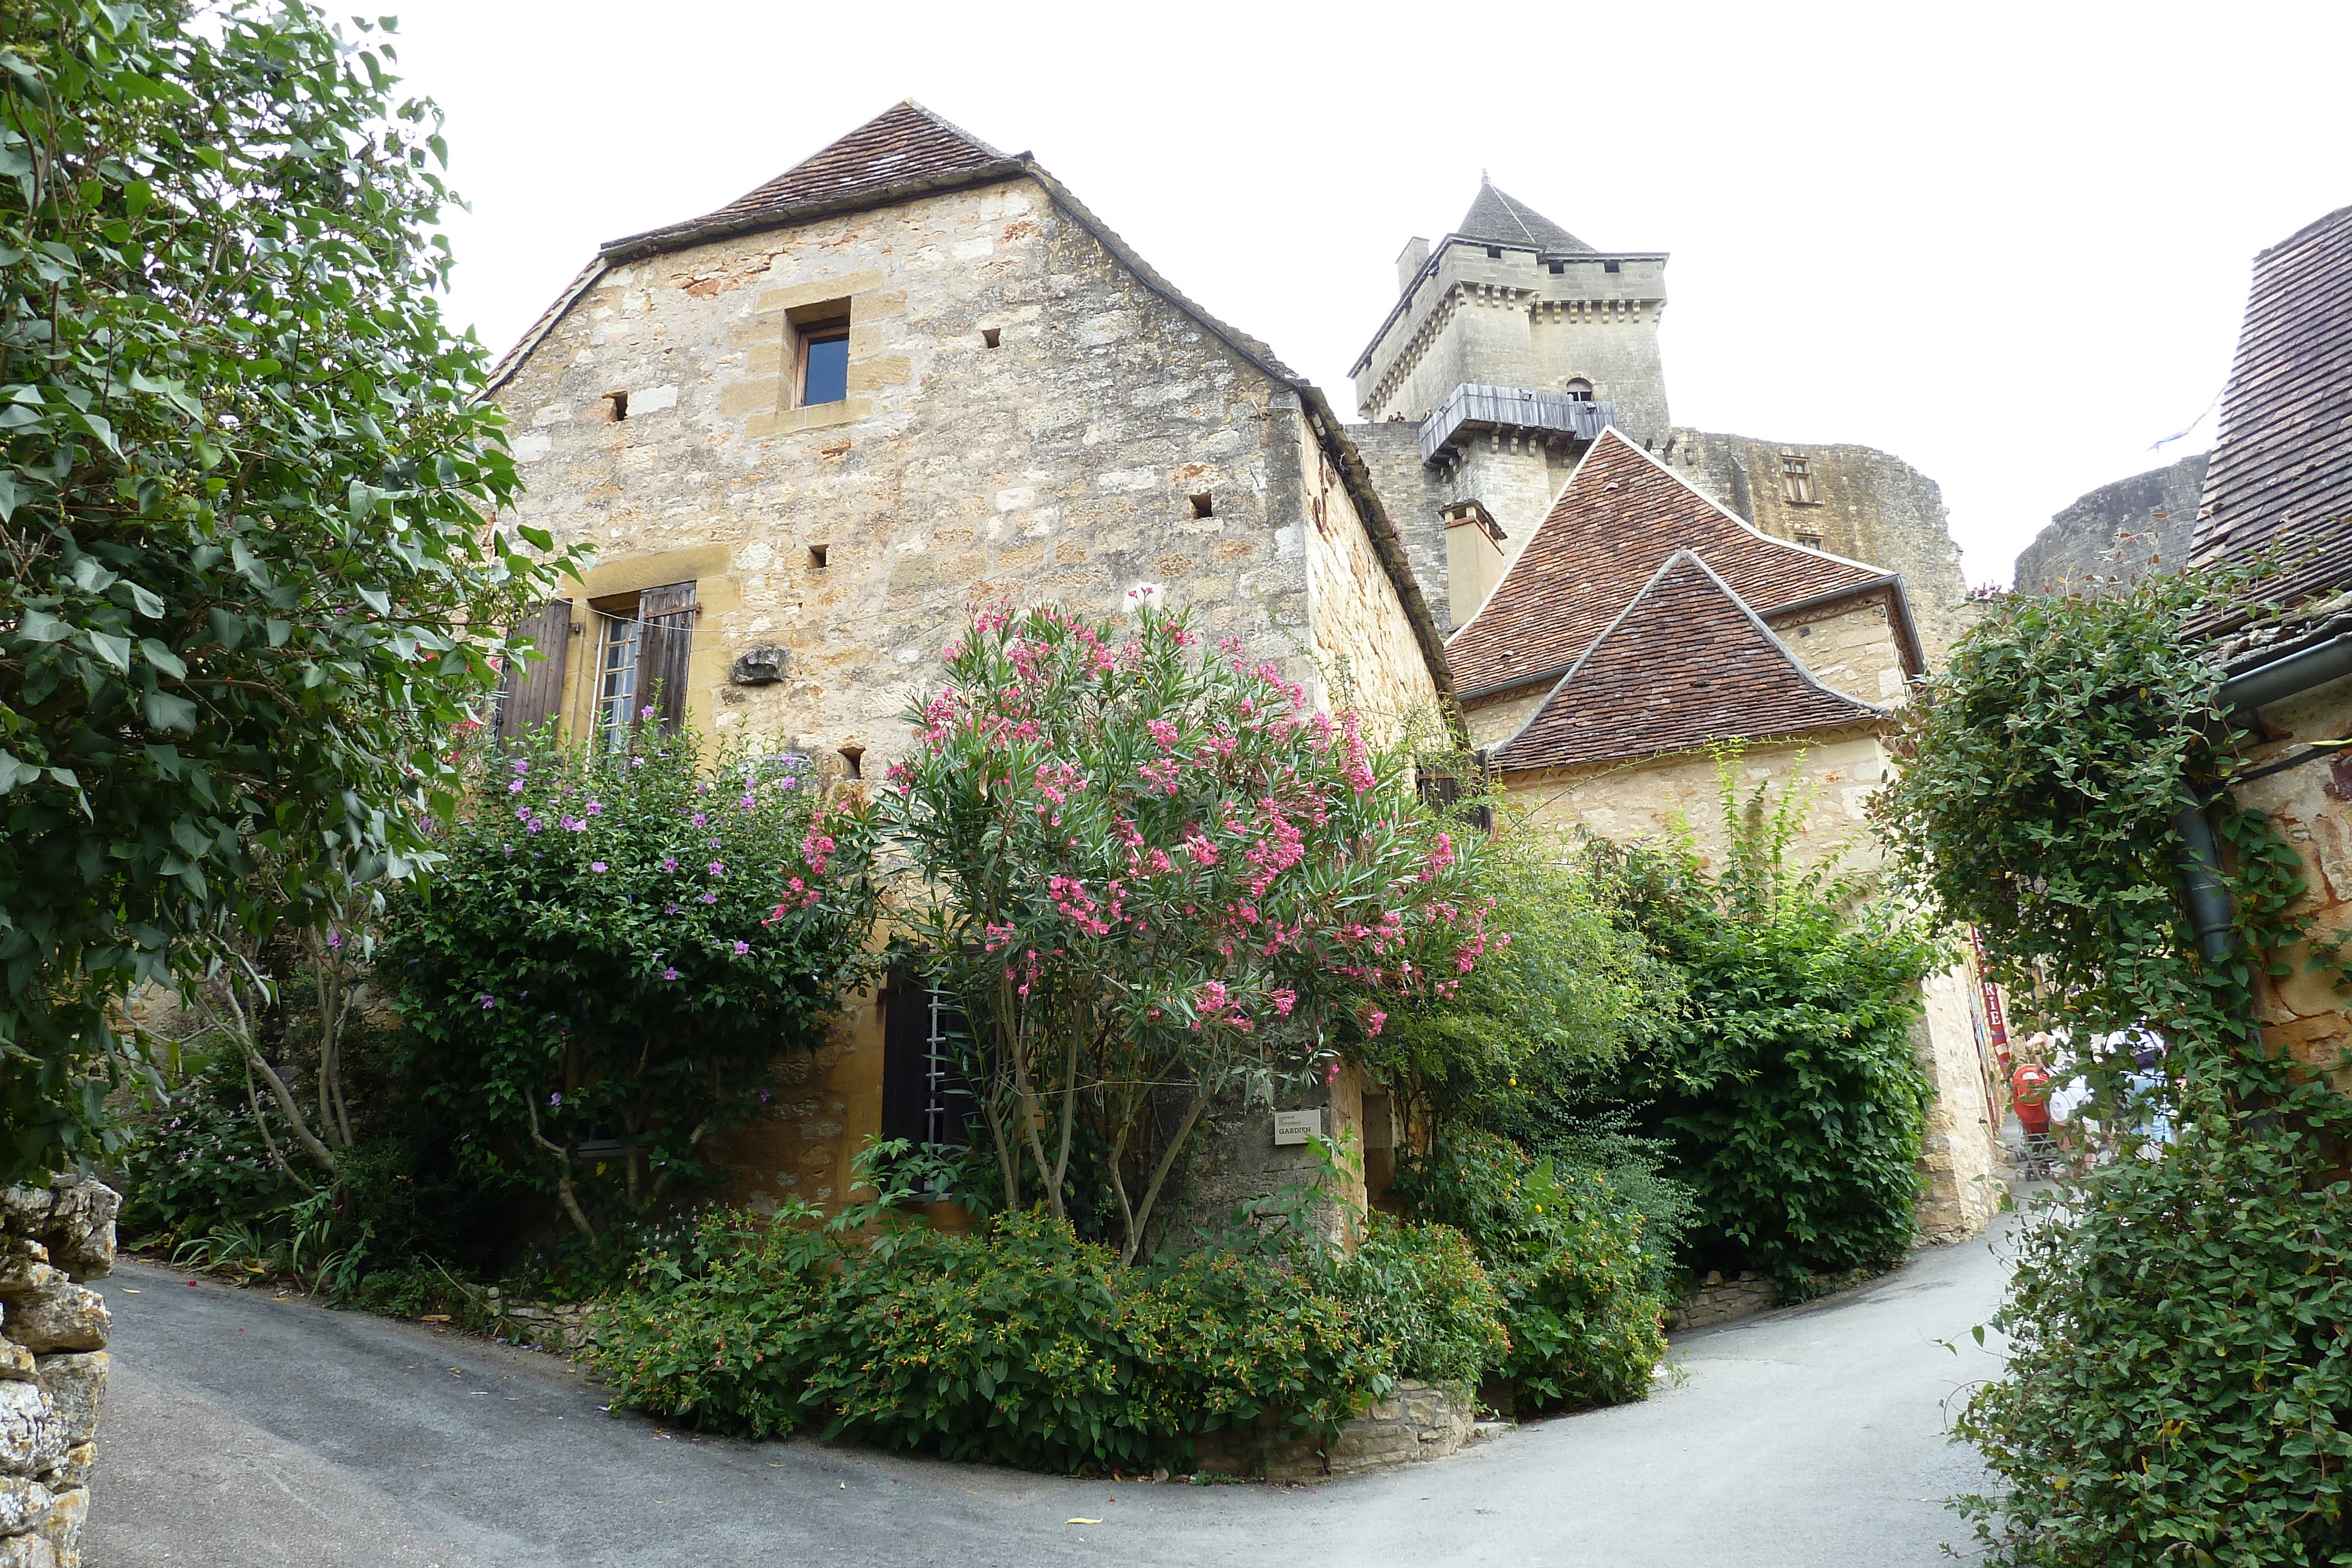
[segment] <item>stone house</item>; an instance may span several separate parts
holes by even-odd
[[[1766,534],[1709,497],[1673,466],[1612,428],[1601,432],[1501,580],[1447,643],[1469,729],[1504,789],[1533,820],[1624,841],[1689,836],[1709,860],[1724,851],[1714,741],[1739,740],[1738,785],[1766,781],[1809,797],[1812,810],[1791,852],[1801,865],[1838,854],[1860,867],[1874,860],[1864,805],[1895,767],[1885,743],[1909,680],[1925,673],[1926,656],[1900,575]],[[2000,1204],[1998,1072],[1980,979],[1967,964],[1928,981],[1916,1040],[1938,1089],[1923,1160],[1928,1188],[1919,1212],[1927,1234],[1947,1238],[1973,1233]]]
[[[1773,446],[1779,501],[1739,479],[1764,449],[1671,426],[1656,338],[1665,256],[1598,252],[1486,185],[1457,234],[1407,247],[1399,301],[1355,373],[1364,423],[1345,425],[1315,386],[1179,293],[1027,154],[1005,155],[908,101],[712,214],[604,245],[492,373],[528,489],[515,517],[597,550],[586,580],[532,623],[547,659],[516,673],[499,721],[509,732],[550,718],[589,737],[657,705],[661,721],[751,736],[856,780],[906,744],[898,715],[976,604],[1056,600],[1108,613],[1146,588],[1282,665],[1324,703],[1338,685],[1378,723],[1460,714],[1449,631],[1484,683],[1470,724],[1498,745],[1506,780],[1572,779],[1630,823],[1671,809],[1696,786],[1689,743],[1654,747],[1636,785],[1605,759],[1502,737],[1497,715],[1544,696],[1584,650],[1561,626],[1604,645],[1574,679],[1693,697],[1715,676],[1683,655],[1699,634],[1768,670],[1780,709],[1736,705],[1700,724],[1706,735],[1755,734],[1759,767],[1806,765],[1848,813],[1883,770],[1884,707],[1944,644],[1910,608],[1922,591],[1940,613],[1959,599],[1959,575],[1933,485],[1885,455]],[[921,1135],[937,1110],[920,1086],[938,1039],[928,993],[886,986],[815,1058],[784,1062],[788,1092],[716,1153],[746,1197],[835,1201],[868,1135]],[[1214,1126],[1195,1202],[1265,1190],[1309,1163],[1259,1112]],[[1396,1135],[1384,1104],[1350,1071],[1296,1104],[1361,1134],[1373,1164]],[[1663,507],[1639,547],[1559,556],[1555,545],[1617,511],[1625,484]],[[1954,1132],[1927,1223],[1939,1231],[1972,1225],[1981,1151]],[[1983,1096],[1948,1022],[1935,1042],[1952,1115],[1981,1114]],[[1509,616],[1480,611],[1489,593],[1553,630],[1524,671],[1491,635]],[[1896,572],[1826,553],[1850,538],[1883,543]]]
[[[1027,155],[1007,156],[908,101],[713,214],[605,245],[495,369],[489,392],[509,414],[527,491],[515,517],[598,552],[573,597],[544,606],[532,629],[547,657],[512,683],[499,721],[509,732],[552,717],[579,736],[626,723],[634,707],[659,702],[663,720],[755,736],[856,779],[890,762],[908,735],[898,716],[976,605],[1056,600],[1108,614],[1146,587],[1282,666],[1320,700],[1344,677],[1351,704],[1391,724],[1452,701],[1441,634],[1357,448],[1323,394],[1250,339],[1186,299]],[[827,1202],[846,1192],[848,1159],[872,1133],[920,1134],[930,1009],[927,992],[884,988],[818,1058],[786,1064],[798,1082],[719,1155],[745,1193]],[[1306,1154],[1271,1147],[1270,1126],[1227,1131],[1276,1164]],[[1344,1122],[1361,1098],[1345,1078],[1331,1092]]]
[[[2241,800],[2268,812],[2301,856],[2306,890],[2298,904],[2323,941],[2352,935],[2352,206],[2331,213],[2255,257],[2251,295],[2198,511],[2190,562],[2199,566],[2246,561],[2261,551],[2277,550],[2284,570],[2200,625],[2226,674],[2220,698],[2252,733],[2234,789]],[[2306,967],[2309,952],[2286,954],[2294,973],[2263,985],[2263,1030],[2270,1040],[2352,1091],[2352,996],[2335,985],[2339,974]]]

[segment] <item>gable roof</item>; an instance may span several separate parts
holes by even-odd
[[[2352,205],[2333,212],[2257,256],[2242,334],[2223,402],[2220,431],[2202,490],[2190,563],[2210,564],[2247,558],[2272,545],[2283,546],[2290,563],[2285,574],[2253,590],[2247,601],[2200,628],[2219,632],[2243,623],[2268,605],[2291,606],[2352,590]]]
[[[1149,289],[1263,373],[1297,394],[1310,430],[1338,472],[1410,624],[1450,725],[1466,733],[1445,648],[1400,535],[1371,478],[1369,466],[1323,391],[1279,360],[1265,343],[1226,324],[1180,291],[1024,152],[1006,158],[909,99],[713,214],[606,244],[492,368],[480,396],[490,399],[604,272],[624,261],[835,213],[871,209],[939,192],[1021,178],[1036,182],[1053,204]]]
[[[1593,248],[1540,214],[1515,201],[1483,177],[1480,191],[1454,233],[1462,238],[1516,246],[1533,246],[1546,253],[1594,253]]]
[[[901,198],[916,188],[947,188],[1017,172],[1020,156],[1011,157],[956,127],[909,98],[750,192],[708,214],[606,243],[601,249],[605,257],[649,252],[797,219],[814,207],[855,204],[886,192]]]
[[[1689,751],[1715,740],[1778,737],[1882,721],[1889,712],[1840,694],[1819,682],[1700,555],[1684,548],[1674,552],[1559,682],[1528,721],[1492,754],[1495,766],[1511,772]]]
[[[1899,582],[1875,568],[1769,537],[1724,509],[1612,427],[1603,429],[1528,543],[1474,617],[1452,634],[1446,647],[1462,693],[1472,695],[1551,677],[1574,663],[1638,593],[1664,559],[1681,549],[1699,551],[1743,601],[1766,614],[1847,592],[1876,588],[1890,590],[1905,614]]]

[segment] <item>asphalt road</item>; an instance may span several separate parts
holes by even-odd
[[[1579,1568],[1925,1567],[1968,1534],[1941,1500],[1977,1482],[1974,1456],[1945,1440],[1955,1394],[1998,1365],[1968,1334],[1993,1308],[2005,1270],[1997,1237],[1929,1253],[1855,1293],[1677,1338],[1678,1377],[1645,1403],[1535,1423],[1441,1461],[1302,1489],[1082,1481],[816,1445],[702,1439],[604,1412],[597,1386],[551,1356],[213,1283],[132,1261],[102,1285],[115,1322],[114,1362],[85,1549],[88,1568],[689,1568],[792,1565],[1271,1564],[1536,1564]]]

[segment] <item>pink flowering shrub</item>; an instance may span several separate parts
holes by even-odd
[[[872,978],[877,961],[866,951],[877,908],[872,807],[797,768],[732,753],[705,762],[691,737],[638,733],[625,752],[565,749],[546,737],[478,758],[467,814],[441,839],[446,859],[420,890],[401,895],[387,912],[385,950],[376,967],[398,998],[410,1073],[478,1178],[551,1196],[575,1228],[593,1239],[608,1219],[650,1210],[674,1186],[701,1175],[698,1155],[710,1132],[749,1113],[772,1088],[765,1074],[781,1052],[819,1043],[841,998]]]
[[[1372,745],[1356,714],[1314,711],[1300,688],[1233,643],[1205,649],[1184,617],[1144,605],[1129,619],[1096,622],[1055,608],[982,613],[948,654],[945,686],[910,711],[915,749],[888,771],[878,805],[929,883],[919,917],[939,973],[979,1023],[971,1075],[1010,1205],[1039,1200],[1065,1218],[1075,1148],[1092,1151],[1088,1184],[1105,1192],[1103,1224],[1130,1262],[1202,1112],[1222,1095],[1269,1096],[1278,1085],[1332,1074],[1344,1053],[1380,1031],[1394,998],[1446,997],[1506,936],[1488,928],[1489,904],[1472,892],[1462,822],[1426,812],[1414,799],[1408,757]]]

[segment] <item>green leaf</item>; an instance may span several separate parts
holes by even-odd
[[[85,644],[121,673],[126,674],[130,672],[131,643],[129,638],[85,629],[81,635]]]
[[[183,660],[160,641],[152,638],[141,640],[139,646],[150,664],[159,670],[175,678],[184,679],[187,676],[187,667]]]
[[[186,698],[157,691],[143,694],[141,699],[142,709],[151,726],[159,729],[194,732],[198,715],[194,703]]]
[[[47,643],[60,642],[70,636],[74,629],[70,624],[46,612],[30,608],[24,610],[16,634],[26,641]]]

